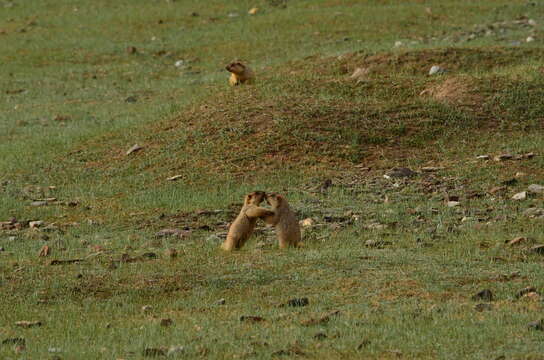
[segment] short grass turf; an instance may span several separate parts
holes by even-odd
[[[16,218],[22,230],[6,223],[0,233],[0,357],[7,359],[136,359],[167,355],[174,358],[320,358],[537,359],[543,356],[543,332],[527,325],[542,318],[543,303],[538,295],[518,296],[526,286],[542,292],[542,255],[531,248],[543,242],[543,195],[530,193],[527,200],[515,201],[510,197],[543,180],[543,49],[541,41],[544,4],[527,1],[210,1],[78,1],[2,2],[0,14],[0,60],[3,64],[0,86],[0,222]],[[246,193],[255,189],[285,193],[300,219],[312,218],[314,225],[304,228],[302,249],[278,251],[272,231],[261,226],[244,250],[227,255],[217,250]],[[253,87],[228,88],[224,64],[237,57],[252,64],[259,78]],[[383,178],[393,167],[408,167],[419,173],[407,178]],[[164,227],[184,230],[184,237],[159,237],[155,234]],[[494,156],[507,153],[521,158],[502,161],[475,159],[479,154]],[[449,70],[433,78],[426,74],[433,64]],[[289,299],[308,298],[308,306],[288,306]],[[483,289],[491,290],[493,299],[472,299]],[[21,328],[16,321],[41,321],[41,326]],[[31,206],[34,201],[55,197],[47,206]],[[44,220],[42,227],[30,230],[28,221]],[[136,143],[144,148],[128,156],[124,153]],[[44,244],[52,251],[48,257],[37,257]],[[525,238],[516,246],[505,243],[517,237]],[[246,14],[252,6],[259,9],[256,15]],[[459,206],[447,207],[450,200],[458,200]],[[349,77],[359,68],[360,77]]]

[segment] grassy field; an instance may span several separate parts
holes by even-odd
[[[152,357],[230,359],[307,358],[332,359],[540,359],[544,357],[544,324],[528,326],[544,317],[543,288],[544,194],[528,192],[522,201],[511,198],[534,184],[544,185],[544,31],[544,4],[537,1],[256,0],[252,1],[142,0],[98,1],[0,1],[0,295],[0,359],[144,359]],[[261,224],[244,250],[227,255],[218,249],[247,192],[257,189],[285,194],[301,220],[311,218],[314,224],[303,228],[303,249],[279,251],[274,232]],[[241,58],[255,69],[258,80],[254,86],[227,87],[226,63]],[[161,229],[180,229],[180,236],[158,236]],[[447,69],[443,75],[427,75],[433,64]],[[411,176],[397,176],[393,168],[413,169]],[[143,148],[129,155],[125,154],[135,143]],[[487,288],[493,296],[474,296]],[[37,256],[45,244],[49,255]]]

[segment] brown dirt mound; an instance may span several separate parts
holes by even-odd
[[[421,96],[430,96],[439,102],[463,105],[473,105],[482,101],[482,96],[476,93],[474,89],[474,81],[468,77],[453,77],[447,79],[441,83],[430,86],[420,93]]]

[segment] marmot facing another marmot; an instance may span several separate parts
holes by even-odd
[[[240,62],[233,62],[226,66],[226,70],[231,73],[229,80],[229,85],[233,86],[246,83],[249,84],[253,83],[255,77],[254,73],[251,69]]]
[[[258,206],[264,199],[266,195],[263,191],[255,191],[245,196],[244,204],[239,214],[229,228],[226,240],[221,246],[222,250],[230,251],[241,248],[253,233],[257,219],[267,216],[273,216],[274,212]]]
[[[275,213],[271,216],[265,215],[264,219],[267,224],[275,226],[276,233],[279,243],[279,248],[285,248],[290,246],[297,247],[300,245],[301,236],[300,227],[294,212],[291,210],[287,201],[284,196],[274,193],[266,194],[266,202],[271,206],[271,210]]]

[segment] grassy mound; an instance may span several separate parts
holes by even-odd
[[[344,169],[354,164],[374,165],[379,158],[395,158],[409,153],[424,160],[431,154],[421,151],[453,137],[480,138],[482,133],[528,131],[541,128],[544,123],[544,105],[540,100],[544,94],[544,75],[537,63],[544,54],[542,49],[499,48],[483,49],[467,48],[427,50],[369,55],[360,53],[348,54],[333,58],[311,58],[260,71],[257,85],[223,89],[203,103],[196,104],[168,121],[145,128],[142,142],[153,144],[145,158],[153,157],[158,164],[169,164],[175,158],[180,170],[229,173],[235,175],[255,171],[265,173],[272,170],[293,169],[304,171]],[[447,71],[444,75],[430,76],[426,74],[433,64],[441,64]]]

